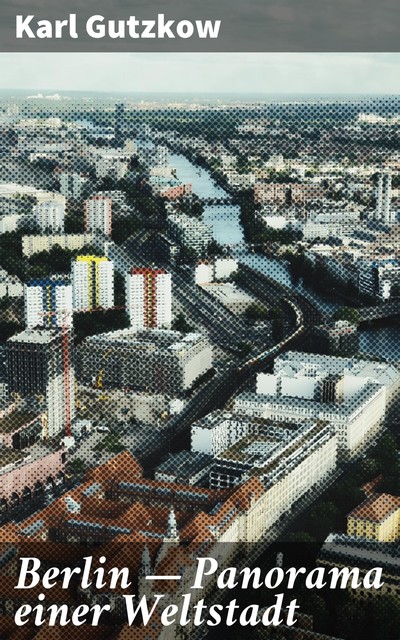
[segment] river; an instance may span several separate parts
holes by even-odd
[[[214,238],[220,245],[230,245],[230,251],[239,261],[256,269],[282,284],[293,287],[297,291],[309,299],[323,312],[330,313],[344,304],[329,298],[325,298],[300,283],[293,285],[287,265],[281,260],[250,252],[245,245],[242,228],[239,221],[239,205],[207,205],[203,215],[204,222],[212,225]],[[368,327],[359,329],[360,348],[361,352],[386,359],[393,362],[400,361],[400,329],[396,326],[387,326],[383,327]],[[170,154],[170,165],[176,168],[177,177],[184,182],[192,183],[193,192],[201,198],[226,198],[226,191],[214,182],[207,170],[193,164],[184,155]]]

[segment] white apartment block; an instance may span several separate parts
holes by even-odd
[[[171,179],[176,178],[176,170],[171,166],[154,165],[156,166],[151,167],[149,173],[151,177],[161,177],[167,179]]]
[[[16,198],[27,197],[35,198],[37,204],[48,201],[52,201],[65,204],[65,198],[60,193],[42,190],[28,185],[23,185],[16,183],[10,183],[0,182],[0,198],[8,200],[12,203]]]
[[[156,147],[155,154],[155,160],[157,165],[165,167],[168,165],[168,158],[169,154],[167,146],[159,145]]]
[[[254,186],[256,181],[256,177],[254,173],[241,174],[230,169],[223,171],[229,185],[233,188],[239,190],[243,190],[248,189]]]
[[[19,298],[23,297],[24,293],[24,286],[20,279],[14,275],[9,275],[5,270],[0,268],[0,298],[8,297],[11,298]]]
[[[123,178],[127,171],[130,160],[135,151],[136,146],[133,142],[131,145],[121,150],[106,148],[91,148],[90,153],[93,159],[97,178],[102,178],[109,176],[118,179]]]
[[[12,232],[17,231],[20,225],[26,217],[22,214],[8,214],[0,217],[0,234],[8,233]]]
[[[34,207],[33,213],[36,218],[36,221],[41,231],[55,233],[64,231],[65,209],[65,203],[58,202],[53,200],[42,202]]]
[[[184,214],[173,214],[168,217],[167,228],[171,239],[179,244],[188,246],[199,252],[206,250],[209,244],[213,239],[213,235],[212,226],[200,220],[188,216]]]
[[[222,164],[222,168],[225,169],[235,168],[237,164],[237,158],[235,155],[225,154],[221,154],[220,158]]]
[[[126,193],[120,190],[111,190],[109,191],[100,191],[95,194],[97,196],[102,196],[105,198],[110,198],[112,202],[112,205],[122,205],[126,204]]]
[[[67,198],[76,199],[80,199],[82,195],[82,190],[83,186],[87,180],[87,178],[85,178],[78,173],[66,172],[62,172],[59,177],[60,185],[60,191],[63,196]]]
[[[110,308],[114,306],[114,267],[113,262],[104,257],[100,258],[95,256],[79,256],[72,263],[72,275],[73,309],[76,311],[89,311],[98,308]]]
[[[395,221],[395,217],[391,202],[392,198],[392,178],[391,174],[387,172],[388,173],[379,173],[376,191],[376,206],[375,215],[376,219],[382,220],[386,223],[391,223]]]
[[[276,469],[268,473],[268,466],[264,469],[267,473],[264,477],[266,491],[261,500],[260,508],[262,515],[262,527],[266,532],[282,519],[286,518],[291,516],[298,501],[311,495],[318,495],[324,491],[336,468],[337,440],[335,435],[326,429],[319,435],[314,437],[305,448],[293,451],[287,460],[283,457]],[[257,539],[257,531],[250,530],[247,535],[248,539]]]
[[[162,269],[133,269],[126,277],[126,304],[130,319],[132,329],[140,330],[148,328],[170,328],[172,320],[172,311],[171,274],[167,273]]]
[[[128,160],[118,155],[102,157],[96,160],[95,164],[96,176],[98,178],[104,178],[109,176],[117,180],[119,180],[123,178],[127,172],[128,168]]]
[[[25,322],[27,330],[40,327],[45,328],[50,328],[66,326],[72,326],[72,286],[65,278],[54,276],[50,278],[32,280],[24,285],[24,300]]]
[[[215,411],[192,425],[191,434],[191,450],[197,452],[206,454],[216,456],[243,437],[256,432],[256,424],[253,418],[244,416],[234,413],[219,411]]]
[[[131,155],[135,155],[137,152],[137,148],[138,150],[137,144],[133,141],[134,140],[128,139],[124,142],[124,146],[123,148],[124,152]]]
[[[85,232],[99,232],[107,236],[111,236],[112,220],[112,199],[109,197],[101,195],[96,195],[85,201]]]

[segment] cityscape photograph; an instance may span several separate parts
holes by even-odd
[[[0,54],[0,640],[186,640],[191,638],[277,640],[400,640],[400,54]]]

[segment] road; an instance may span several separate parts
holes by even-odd
[[[290,305],[297,319],[291,332],[278,344],[261,351],[258,355],[242,362],[228,365],[218,371],[216,376],[195,395],[182,413],[167,423],[156,449],[146,451],[139,459],[146,470],[150,470],[155,461],[159,461],[166,450],[187,448],[191,424],[213,410],[223,407],[230,398],[244,388],[256,373],[264,370],[271,365],[276,356],[289,347],[294,347],[307,331],[317,322],[321,320],[320,313],[308,300],[273,281],[271,283],[264,275],[254,272],[254,276],[258,279],[260,288],[267,285],[273,288],[276,296],[280,296],[282,301],[290,291],[291,297],[286,303]]]
[[[217,344],[223,341],[229,344],[247,341],[255,343],[260,343],[260,336],[242,319],[229,310],[218,301],[195,285],[193,281],[193,268],[187,274],[170,265],[159,263],[160,267],[164,266],[172,275],[172,292],[174,297],[180,305],[201,329],[207,333],[211,341]],[[134,253],[130,251],[130,244],[129,239],[125,244],[124,248],[108,241],[108,256],[114,261],[116,270],[124,276],[133,266],[144,266],[148,264],[148,259],[139,253],[137,245]]]
[[[235,342],[246,341],[255,341],[256,337],[253,331],[246,322],[226,309],[222,304],[211,298],[209,294],[199,289],[196,285],[191,283],[175,271],[172,280],[172,289],[173,295],[187,311],[189,315],[195,319],[198,323],[204,326],[211,340],[216,343],[223,341],[227,341],[231,344]]]
[[[263,300],[275,299],[276,304],[282,306],[284,299],[288,299],[293,308],[301,315],[303,328],[299,333],[299,321],[292,312],[291,331],[280,344],[268,347],[257,338],[247,324],[203,291],[199,291],[192,280],[192,273],[186,274],[168,265],[168,269],[172,274],[173,294],[179,303],[206,330],[212,341],[218,344],[224,341],[228,344],[252,340],[257,344],[258,354],[248,361],[234,362],[230,364],[221,364],[215,376],[197,391],[186,407],[178,416],[171,418],[157,435],[156,441],[148,438],[149,434],[138,437],[133,451],[137,454],[146,471],[150,471],[161,459],[167,451],[187,448],[189,444],[190,428],[192,423],[217,408],[222,408],[231,397],[246,385],[256,372],[264,370],[280,352],[287,348],[303,332],[322,321],[321,314],[309,300],[246,265],[240,265],[250,290]],[[109,256],[118,258],[115,262],[118,271],[123,274],[134,264],[139,266],[145,263],[145,257],[137,253],[129,255],[129,240],[124,249],[111,242],[109,246]],[[286,302],[286,316],[290,312]]]

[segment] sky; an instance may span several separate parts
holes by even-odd
[[[25,89],[29,90],[118,92],[215,93],[263,93],[268,94],[283,93],[396,94],[400,94],[400,53],[224,53],[42,53],[0,53],[0,89]]]

